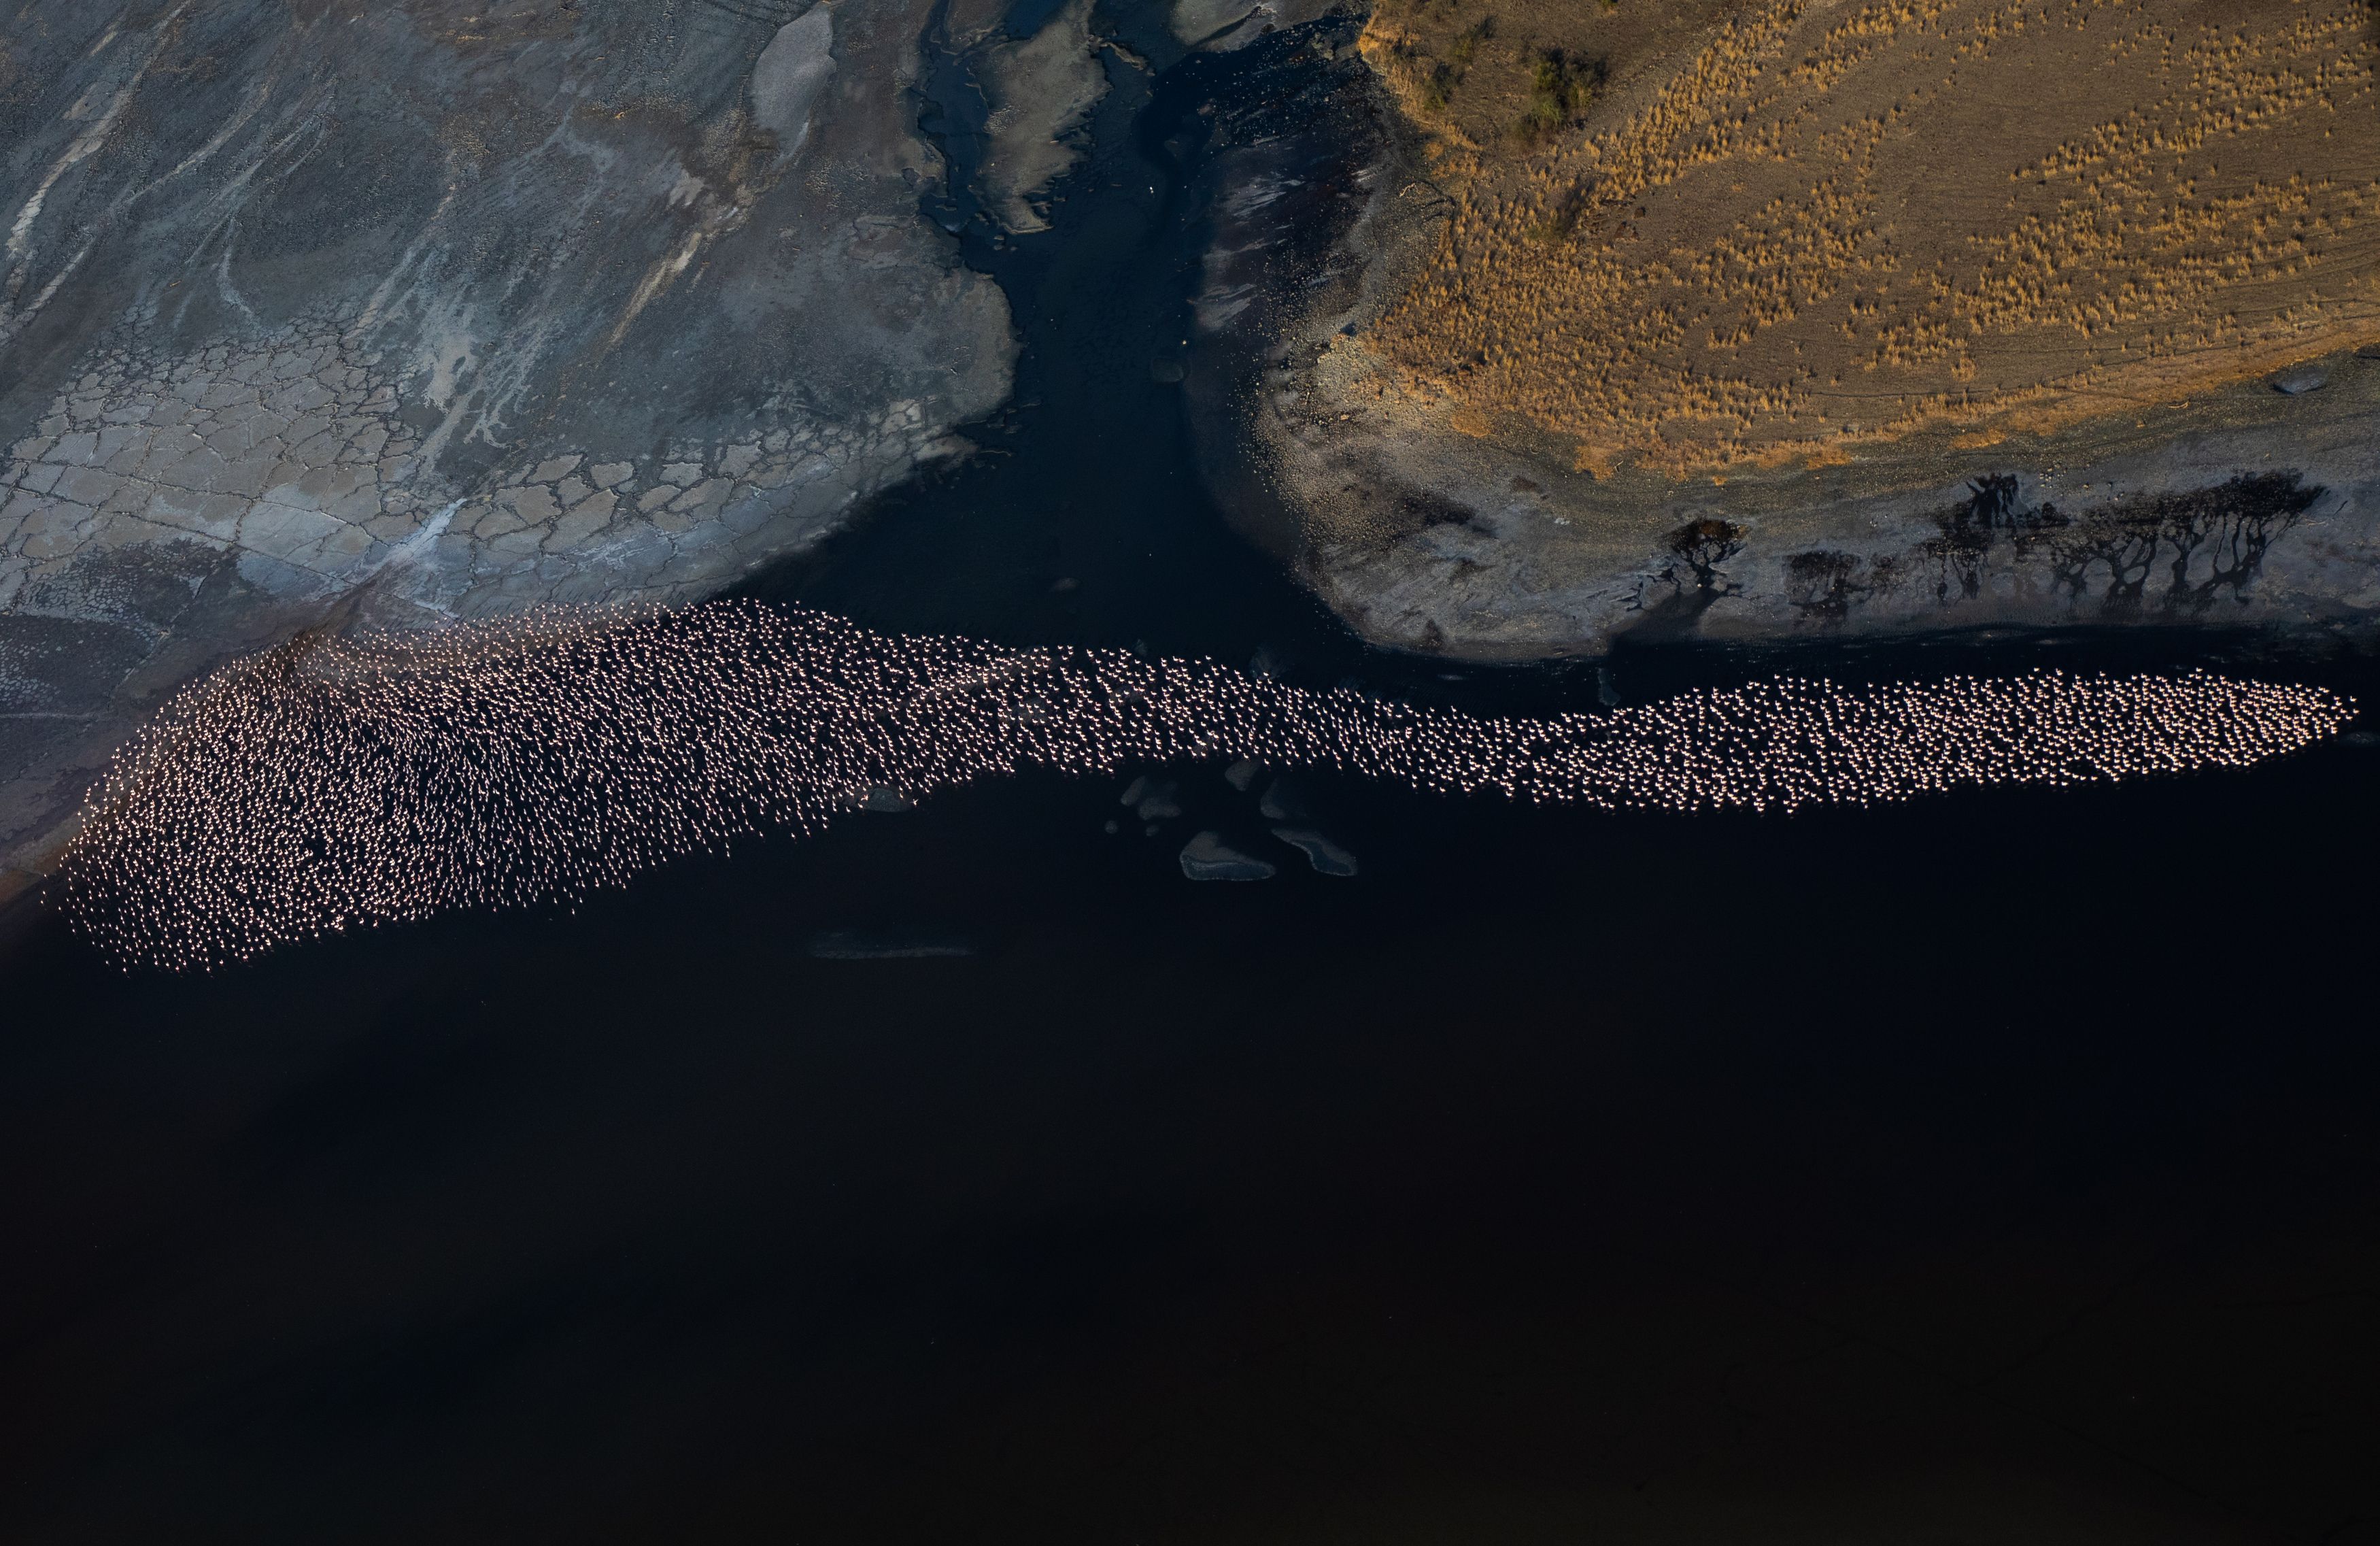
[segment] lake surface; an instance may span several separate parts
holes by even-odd
[[[294,951],[201,980],[118,975],[52,921],[0,961],[0,1533],[20,1540],[1517,1541],[2380,1541],[2380,1064],[2372,1034],[2380,749],[2338,743],[2249,771],[2084,790],[1976,790],[1891,809],[1690,817],[1522,809],[1307,778],[1316,823],[1361,859],[1354,880],[1313,874],[1215,766],[1164,769],[1185,812],[1148,835],[1109,781],[1031,775],[656,872],[572,914],[461,915]],[[1308,682],[1492,709],[1586,707],[1789,669],[1854,681],[2062,664],[2213,668],[2380,695],[2372,658],[2211,633],[1633,651],[1608,665],[1486,671],[1365,650],[1212,507],[1162,358],[1181,350],[1199,216],[1162,151],[1200,101],[1284,67],[1289,40],[1148,80],[1122,65],[1049,234],[1000,244],[965,224],[968,260],[1000,276],[1027,337],[1015,408],[980,433],[990,454],[887,499],[852,531],[749,588],[888,628],[1205,654]],[[1266,883],[1189,883],[1175,856],[1205,826],[1281,865]],[[963,79],[947,67],[930,111],[965,163]]]

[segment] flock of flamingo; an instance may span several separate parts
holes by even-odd
[[[1682,811],[1900,800],[1963,785],[2075,784],[2251,763],[2306,746],[2344,727],[2354,705],[2330,690],[2204,674],[2107,676],[2058,671],[1863,687],[1786,677],[1595,713],[1498,718],[1293,686],[1201,659],[1151,659],[1112,649],[1003,647],[963,638],[883,634],[815,611],[723,602],[631,616],[560,609],[443,628],[306,638],[234,663],[180,693],[123,749],[91,798],[53,893],[78,928],[125,968],[212,968],[296,942],[457,908],[574,903],[674,857],[771,833],[808,834],[888,788],[907,798],[1037,765],[1084,775],[1206,759],[1334,770],[1438,793]]]

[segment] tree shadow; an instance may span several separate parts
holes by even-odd
[[[1889,555],[1865,560],[1855,554],[1833,550],[1814,550],[1791,555],[1787,562],[1787,600],[1805,619],[1828,627],[1843,624],[1853,605],[1892,588],[1901,578],[1900,561]]]
[[[1671,592],[1652,605],[1639,604],[1643,619],[1629,632],[1648,639],[1671,637],[1691,631],[1699,616],[1722,597],[1737,593],[1737,587],[1723,575],[1720,566],[1743,552],[1743,530],[1719,517],[1703,517],[1689,522],[1669,534],[1664,543],[1668,560],[1654,578],[1653,584],[1668,584]]]
[[[2012,474],[1992,474],[1970,481],[1968,500],[1936,516],[1938,535],[1924,543],[1922,551],[1935,568],[1937,602],[1949,603],[1955,585],[1960,599],[1973,599],[1980,595],[1982,573],[1991,547],[2003,535],[2012,541],[2020,559],[2050,533],[2069,526],[2070,521],[2052,503],[2032,507],[2022,504],[2020,480]]]
[[[2226,598],[2242,606],[2271,547],[2326,491],[2293,471],[2240,475],[2217,487],[2115,501],[2094,510],[2050,539],[2047,545],[2056,582],[2079,603],[2100,582],[2100,611],[2113,618],[2140,615],[2153,603],[2165,614],[2200,615]],[[2152,587],[2161,572],[2166,578],[2163,590],[2152,598]]]

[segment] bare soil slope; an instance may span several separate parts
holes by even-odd
[[[2153,414],[2157,405],[2380,336],[2380,49],[2367,0],[1757,0],[1746,6],[1617,0],[1483,6],[1478,0],[1388,0],[1362,45],[1409,114],[1435,135],[1434,162],[1455,205],[1434,259],[1366,337],[1380,366],[1368,390],[1449,418],[1464,433],[1571,444],[1578,468],[1605,474],[1622,460],[1678,476],[1753,465],[1834,464],[1919,428],[1953,429],[1972,446],[2102,415]]]

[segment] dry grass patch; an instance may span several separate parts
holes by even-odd
[[[1840,456],[1925,426],[1981,437],[2149,406],[2380,335],[2380,56],[2366,0],[1758,0],[1754,4],[1487,5],[1481,0],[1390,0],[1368,26],[1363,48],[1409,113],[1429,128],[1455,210],[1429,271],[1383,318],[1371,337],[1413,391],[1483,415],[1518,415],[1578,442],[1582,467],[1629,459],[1674,473]]]

